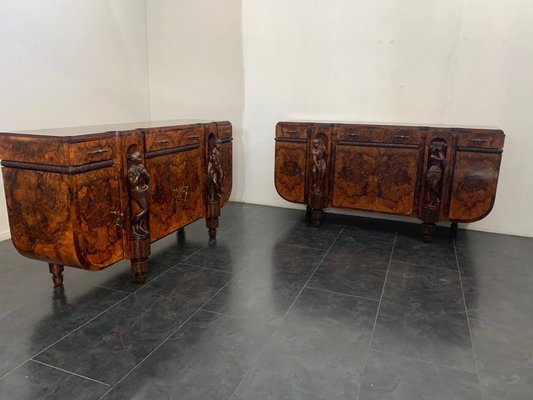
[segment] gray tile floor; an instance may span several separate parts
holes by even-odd
[[[418,225],[329,215],[320,229],[310,227],[302,211],[231,203],[223,209],[218,240],[209,243],[203,220],[188,226],[183,235],[172,234],[154,244],[149,281],[141,287],[132,282],[127,261],[96,273],[67,268],[64,288],[53,290],[46,264],[19,257],[9,240],[0,245],[0,399],[219,399],[224,400],[299,399],[303,400],[440,399],[531,400],[533,391],[533,239],[460,230],[457,240],[451,242],[448,229],[439,229],[433,244],[422,244]]]

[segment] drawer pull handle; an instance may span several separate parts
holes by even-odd
[[[231,129],[228,129],[223,132],[227,134],[230,133],[231,133]]]
[[[471,139],[471,142],[484,143],[489,141],[487,139],[473,138],[475,139]]]
[[[169,143],[169,140],[165,139],[161,140],[154,141],[154,144],[156,144],[160,145]]]
[[[285,130],[285,133],[292,134],[297,134],[300,132],[297,130]]]
[[[104,148],[106,149],[99,149],[91,151],[90,151],[86,154],[93,155],[105,153],[111,150],[108,148]]]
[[[406,135],[395,135],[394,138],[399,139],[407,139],[410,137]]]
[[[348,136],[353,137],[359,137],[360,135],[359,133],[351,132],[350,133],[349,131]]]
[[[187,139],[197,139],[201,137],[198,135],[192,135],[187,137],[189,138]]]

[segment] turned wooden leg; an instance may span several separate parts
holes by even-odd
[[[427,243],[433,242],[432,241],[433,233],[435,232],[436,228],[436,224],[434,223],[423,222],[422,225],[422,229],[423,241]]]
[[[138,283],[144,283],[148,272],[149,266],[150,245],[150,241],[148,237],[134,240],[132,237],[131,244],[131,268],[133,273],[134,281]]]
[[[148,271],[148,260],[143,261],[135,260],[131,259],[131,268],[133,273],[134,281],[137,283],[141,284],[145,282],[147,273]]]
[[[210,217],[206,218],[206,226],[208,229],[208,233],[210,238],[216,238],[217,230],[217,229],[219,225],[219,218],[217,217]]]
[[[209,200],[207,205],[207,209],[206,226],[208,229],[209,237],[212,239],[216,237],[217,231],[219,224],[220,208],[220,204],[218,200]]]
[[[180,228],[177,231],[177,235],[179,236],[183,236],[185,234],[184,227]]]
[[[458,231],[458,223],[456,222],[452,222],[451,225],[451,237],[454,239],[456,239]]]
[[[318,227],[319,227],[323,218],[324,214],[323,210],[321,209],[312,209],[311,214],[311,215],[313,226]]]
[[[311,217],[312,209],[308,204],[306,207],[306,213],[309,217],[310,215]]]
[[[62,273],[63,275],[64,268],[63,266],[58,264],[50,263],[49,266],[49,270],[52,275],[52,279],[54,284],[54,287],[59,287],[63,285],[63,278]]]

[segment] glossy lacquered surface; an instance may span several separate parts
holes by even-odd
[[[277,399],[328,400],[344,399],[529,400],[533,391],[533,310],[533,239],[460,230],[454,242],[446,229],[437,229],[432,245],[420,243],[416,225],[327,214],[320,229],[312,228],[303,211],[230,203],[223,209],[218,239],[209,242],[202,222],[191,223],[183,233],[166,236],[152,246],[151,272],[144,287],[131,282],[127,263],[96,273],[72,269],[65,277],[65,286],[54,290],[40,283],[48,273],[38,262],[19,257],[9,241],[0,243],[0,397],[5,399],[202,399],[245,400]]]

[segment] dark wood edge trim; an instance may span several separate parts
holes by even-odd
[[[418,149],[419,145],[414,144],[386,143],[363,142],[359,142],[345,141],[337,140],[337,145],[359,146],[366,147],[377,147],[400,148],[405,148]]]
[[[458,146],[456,151],[466,152],[485,153],[502,154],[504,149],[486,148],[476,147]]]
[[[293,138],[275,138],[275,141],[284,142],[302,143],[306,143],[307,141],[307,139]]]
[[[71,175],[76,174],[82,173],[94,170],[109,167],[113,165],[113,159],[87,164],[76,166],[57,166],[42,164],[27,163],[21,162],[2,160],[1,163],[2,167],[21,169],[32,170],[46,172],[65,174]]]
[[[150,158],[176,153],[188,151],[200,148],[200,144],[195,144],[193,145],[187,145],[179,147],[153,151],[145,153],[145,158]]]
[[[228,137],[220,139],[222,144],[227,143],[229,143],[233,141],[233,138],[231,137]]]

